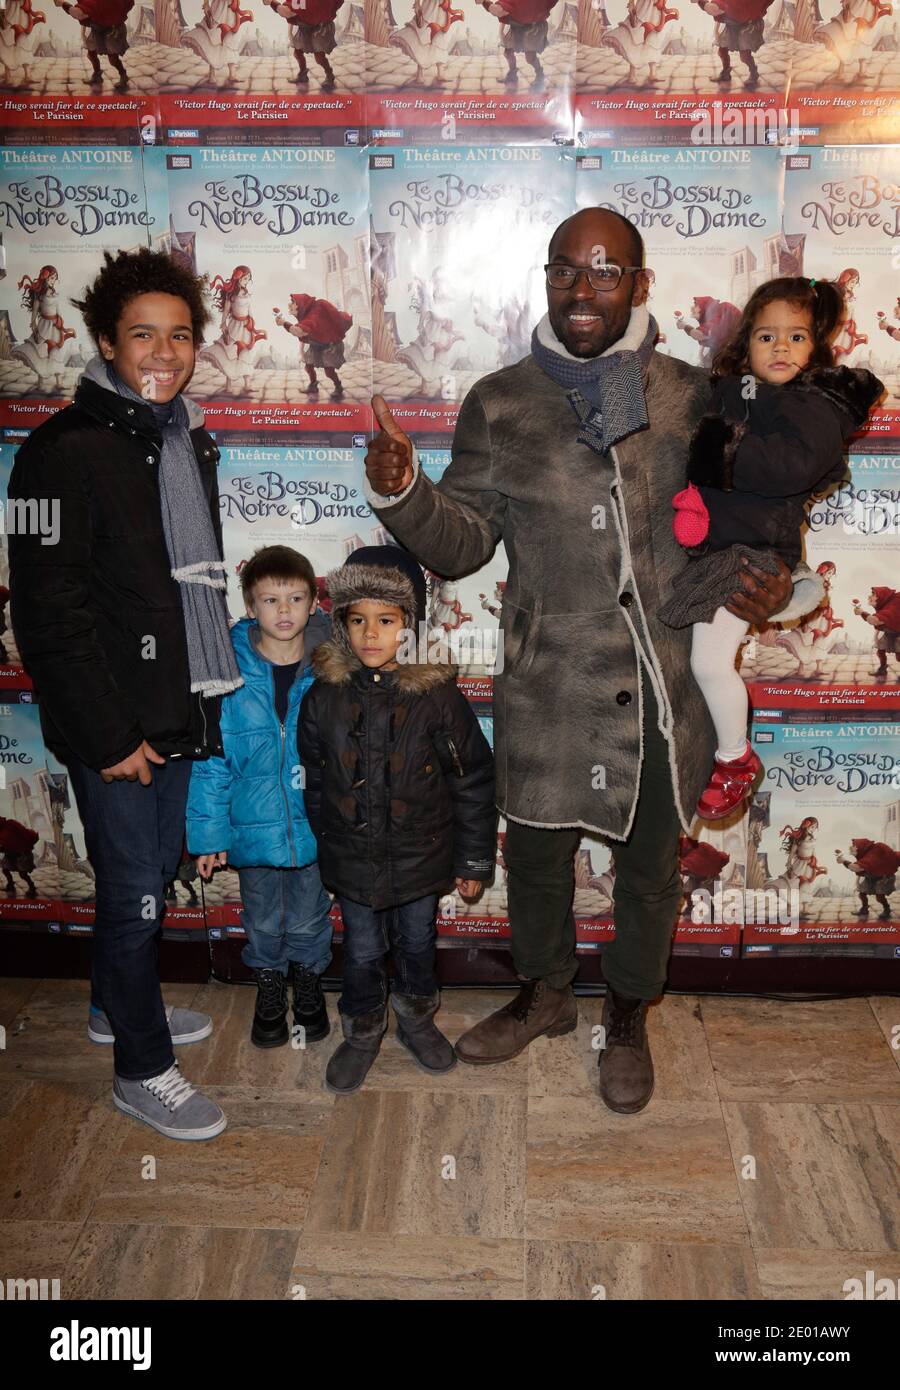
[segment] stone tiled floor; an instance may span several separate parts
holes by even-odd
[[[579,1029],[560,1040],[541,1039],[513,1063],[431,1077],[415,1067],[391,1033],[362,1091],[339,1099],[322,1089],[323,1068],[337,1040],[336,996],[329,996],[332,1037],[306,1051],[259,1052],[248,1040],[254,993],[240,986],[166,986],[168,1002],[206,1009],[216,1022],[210,1039],[179,1051],[185,1074],[222,1103],[230,1122],[224,1134],[209,1144],[176,1144],[117,1113],[110,1103],[111,1054],[86,1039],[87,983],[76,981],[1,980],[0,1021],[6,1031],[0,1058],[0,1276],[60,1278],[62,1298],[164,1298],[317,1299],[592,1299],[601,1287],[608,1299],[842,1299],[844,1281],[872,1268],[879,1277],[900,1278],[900,1048],[900,1000],[888,997],[820,1003],[668,996],[650,1012],[657,1089],[646,1111],[632,1118],[610,1114],[597,1099],[593,1039],[602,1001],[581,1000]],[[453,1039],[509,995],[447,990],[440,1021]]]

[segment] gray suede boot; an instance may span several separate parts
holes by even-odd
[[[325,1075],[325,1088],[336,1094],[346,1094],[356,1091],[362,1084],[380,1049],[382,1040],[387,1028],[387,1007],[383,1006],[372,1012],[356,1016],[340,1015],[344,1040],[334,1052],[327,1065]]]
[[[407,1049],[421,1068],[432,1073],[442,1073],[453,1069],[457,1061],[453,1047],[432,1021],[440,1005],[440,995],[437,991],[431,995],[406,995],[392,992],[391,999],[397,1018],[397,1038]]]

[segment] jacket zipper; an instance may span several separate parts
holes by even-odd
[[[296,867],[296,857],[291,825],[290,809],[283,783],[283,770],[285,746],[285,725],[280,722],[281,750],[281,757],[279,771],[279,782],[286,809],[288,838],[290,847],[292,867]]]
[[[279,719],[281,749],[279,767],[279,784],[285,808],[287,824],[287,832],[290,849],[292,867],[296,867],[296,860],[295,849],[292,832],[290,808],[286,792],[283,783],[283,773],[285,749],[285,724]],[[274,667],[272,673],[272,685],[273,705],[274,707],[275,684]]]

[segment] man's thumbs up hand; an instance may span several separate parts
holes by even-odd
[[[411,441],[395,421],[387,404],[381,395],[375,395],[372,399],[372,408],[381,431],[370,441],[366,455],[365,464],[368,481],[376,493],[386,495],[402,492],[413,479],[413,450]]]

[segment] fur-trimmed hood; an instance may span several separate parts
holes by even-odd
[[[325,586],[331,602],[332,637],[313,652],[312,663],[316,675],[330,684],[342,684],[350,680],[356,672],[369,669],[353,652],[346,624],[346,612],[353,603],[368,600],[399,606],[403,613],[404,627],[415,633],[417,643],[424,639],[426,628],[424,621],[424,578],[418,594],[407,568],[389,564],[355,563],[352,559],[326,575]],[[393,677],[399,691],[412,695],[421,694],[455,677],[459,668],[451,660],[421,663],[401,662],[395,671],[382,673],[387,679]],[[414,563],[404,557],[405,564]]]
[[[395,671],[381,673],[387,680],[393,679],[399,692],[409,695],[420,695],[454,678],[459,668],[453,662],[435,662],[431,663],[400,663]],[[326,683],[340,685],[350,681],[357,672],[368,669],[346,645],[334,638],[320,644],[313,653],[311,663],[315,675]],[[334,632],[339,632],[339,626],[335,621]]]

